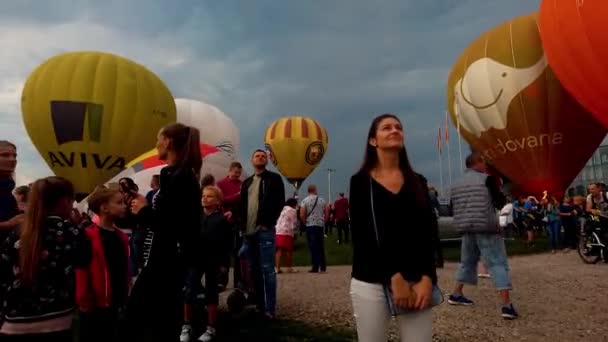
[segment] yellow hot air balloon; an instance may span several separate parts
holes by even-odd
[[[141,65],[121,57],[101,52],[72,52],[50,58],[35,69],[27,80],[22,93],[21,104],[24,124],[31,139],[41,155],[56,175],[65,177],[73,182],[78,193],[88,193],[123,169],[127,161],[134,159],[155,145],[157,133],[164,125],[176,121],[176,109],[173,97],[166,85],[153,73]]]
[[[318,122],[313,119],[299,116],[281,118],[269,126],[265,135],[265,145],[271,160],[280,173],[297,189],[301,186],[302,182],[308,177],[321,161],[327,151],[328,141],[328,136],[326,131]]]

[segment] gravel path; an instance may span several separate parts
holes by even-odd
[[[510,259],[514,289],[512,299],[522,318],[514,321],[504,321],[500,316],[497,294],[493,291],[492,280],[481,279],[477,287],[465,287],[465,294],[477,303],[472,307],[454,307],[445,303],[435,309],[434,334],[437,341],[608,341],[608,264],[586,265],[582,263],[575,252],[565,254],[561,253],[516,257]],[[291,319],[329,326],[354,328],[349,292],[350,266],[330,267],[327,274],[308,274],[303,267],[299,274],[279,274],[278,317]],[[439,270],[440,286],[447,293],[454,286],[453,277],[457,264],[449,262],[444,269]]]

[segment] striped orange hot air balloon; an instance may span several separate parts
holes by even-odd
[[[271,160],[280,173],[297,189],[301,186],[302,182],[310,175],[321,161],[327,151],[328,143],[328,136],[326,130],[314,119],[298,116],[281,118],[270,125],[267,130],[265,136],[265,145]]]

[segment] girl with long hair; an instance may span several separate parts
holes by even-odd
[[[143,195],[138,194],[131,204],[131,210],[136,216],[141,225],[147,227],[154,233],[148,258],[138,278],[133,287],[127,309],[127,341],[174,341],[180,334],[182,311],[182,287],[184,283],[186,270],[195,262],[195,253],[193,244],[196,240],[201,212],[200,198],[199,175],[202,164],[202,157],[200,151],[200,134],[197,129],[177,123],[163,127],[158,134],[157,148],[160,159],[166,161],[168,165],[161,170],[160,179],[160,189],[154,197],[152,203],[148,203]]]
[[[0,341],[24,341],[67,342],[73,340],[71,331],[73,314],[75,307],[75,280],[74,269],[86,266],[91,257],[90,246],[83,233],[70,221],[74,192],[73,186],[68,180],[58,177],[47,177],[33,183],[29,198],[25,221],[18,231],[14,231],[4,242],[0,251],[0,297],[4,298],[4,307],[0,308],[0,312],[4,313],[4,323],[0,330]]]
[[[351,294],[359,341],[366,342],[386,341],[391,314],[396,316],[402,341],[430,341],[432,337],[432,315],[430,308],[434,286],[438,282],[435,267],[435,228],[436,221],[423,177],[415,172],[410,164],[404,144],[403,129],[399,119],[394,114],[383,114],[373,120],[367,139],[363,166],[350,180],[350,209],[352,224],[353,260]],[[409,310],[407,314],[398,315],[395,308]]]

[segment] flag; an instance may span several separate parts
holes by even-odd
[[[446,144],[449,143],[449,113],[450,112],[446,111],[445,122],[445,140]]]
[[[441,126],[439,126],[438,129],[438,134],[437,141],[439,154],[443,153],[442,152],[442,139],[441,130]]]

